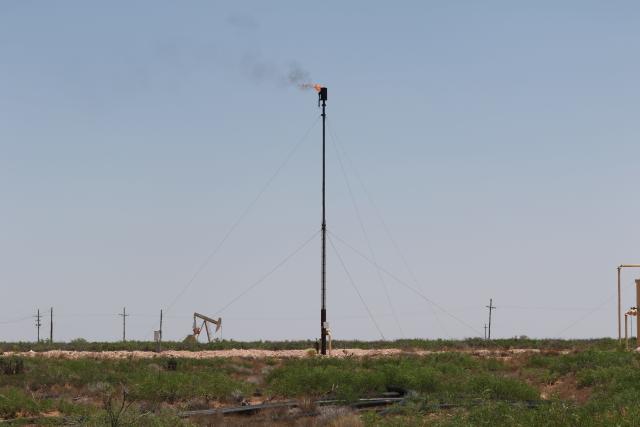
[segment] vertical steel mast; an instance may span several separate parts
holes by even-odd
[[[321,87],[318,92],[319,96],[319,103],[322,108],[322,219],[321,238],[322,242],[321,257],[321,350],[321,354],[326,356],[327,348],[327,331],[328,327],[326,311],[326,222],[325,199],[325,132],[326,112],[325,112],[327,96],[327,87]]]

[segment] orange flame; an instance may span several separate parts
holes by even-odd
[[[314,89],[318,92],[320,92],[322,85],[318,84],[306,83],[299,85],[300,89],[306,90],[307,89]]]

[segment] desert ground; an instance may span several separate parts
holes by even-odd
[[[613,339],[598,340],[555,340],[439,341],[338,343],[330,356],[320,356],[305,342],[273,343],[217,343],[186,349],[179,343],[163,343],[167,348],[160,352],[150,350],[154,343],[133,343],[111,344],[78,342],[64,345],[42,345],[29,349],[27,343],[3,343],[0,347],[0,421],[7,425],[211,426],[226,425],[337,426],[574,425],[636,425],[640,420],[640,381],[636,381],[640,358]]]

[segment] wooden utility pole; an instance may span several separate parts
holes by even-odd
[[[49,340],[50,344],[53,343],[53,309],[51,306],[50,311],[50,333]]]
[[[120,314],[118,315],[122,316],[123,320],[123,334],[122,341],[125,342],[126,340],[126,317],[130,315],[126,314],[126,307],[123,307],[123,312]]]
[[[41,318],[40,311],[41,310],[37,309],[36,321],[37,333],[37,342],[40,343],[40,327],[42,326],[41,322]]]
[[[487,325],[485,322],[484,327],[484,338],[486,341],[487,337]]]
[[[618,334],[618,338],[619,344],[621,341],[621,270],[622,266],[618,266],[617,269],[617,316]]]
[[[158,332],[157,343],[157,351],[158,353],[161,352],[162,332],[163,315],[163,311],[161,308],[160,313],[160,327]]]
[[[487,306],[486,306],[489,310],[488,332],[487,339],[490,340],[491,340],[491,328],[492,314],[492,310],[496,309],[496,308],[492,303],[492,299],[490,299],[490,304]]]

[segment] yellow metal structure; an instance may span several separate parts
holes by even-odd
[[[629,347],[628,338],[628,317],[632,316],[633,317],[637,317],[637,308],[635,307],[631,307],[624,315],[624,331],[625,343],[627,350]]]
[[[617,267],[617,315],[618,335],[618,339],[620,343],[622,339],[621,322],[622,315],[621,300],[621,270],[624,268],[640,268],[640,264],[622,264]]]

